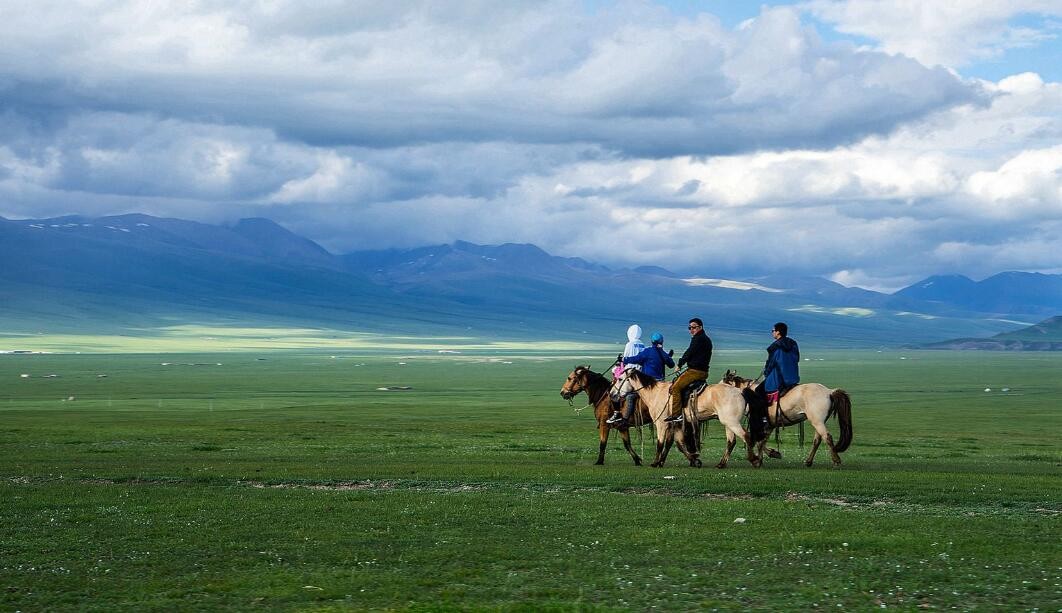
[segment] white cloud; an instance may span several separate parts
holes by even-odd
[[[1011,24],[1012,19],[1023,14],[1037,14],[1057,17],[1062,15],[1062,5],[1056,0],[1009,0],[1005,2],[985,2],[981,0],[950,0],[937,2],[916,0],[810,0],[802,5],[817,17],[835,26],[838,31],[865,37],[878,41],[881,50],[914,58],[928,66],[941,65],[958,68],[974,60],[995,57],[1009,49],[1033,45],[1058,36],[1049,23],[1040,29]]]
[[[967,179],[966,188],[969,193],[992,205],[998,205],[997,214],[1009,216],[1021,216],[1028,208],[1041,209],[1062,219],[1062,145],[1046,149],[1024,151],[1004,163],[998,170],[976,172]]]
[[[298,202],[302,203],[325,202],[340,200],[350,200],[355,201],[374,197],[374,193],[380,192],[376,184],[381,183],[384,179],[379,172],[332,151],[325,151],[317,155],[317,165],[311,176],[292,179],[284,183],[277,192],[264,199],[268,201],[282,203]]]

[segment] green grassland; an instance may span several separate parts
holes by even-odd
[[[782,458],[755,470],[737,453],[727,470],[689,468],[675,451],[664,469],[633,466],[617,440],[610,443],[605,466],[595,466],[597,439],[592,410],[563,402],[558,392],[568,371],[579,361],[603,370],[610,352],[587,357],[542,347],[464,347],[457,354],[411,345],[400,354],[363,348],[194,354],[0,355],[0,604],[4,610],[172,610],[176,609],[413,610],[831,609],[905,609],[1058,610],[1062,605],[1062,472],[1059,357],[1044,353],[806,351],[802,378],[846,389],[852,394],[855,438],[839,469],[821,449],[815,467],[805,468],[794,428],[781,435]],[[713,360],[713,377],[732,367],[751,377],[761,363],[761,352],[720,351]],[[714,422],[706,431],[706,467],[722,453],[722,429]],[[633,433],[635,447],[653,456],[652,433]]]

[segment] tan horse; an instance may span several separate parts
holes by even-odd
[[[660,468],[664,464],[673,439],[690,462],[690,466],[701,466],[697,423],[717,418],[726,430],[727,447],[716,468],[725,468],[738,439],[744,441],[750,463],[758,468],[763,461],[754,453],[750,435],[742,426],[741,421],[748,405],[739,390],[733,386],[721,384],[708,385],[685,407],[686,417],[681,427],[669,425],[663,421],[669,416],[671,382],[658,381],[632,368],[619,382],[619,392],[636,391],[646,406],[656,429],[657,443],[657,455],[651,466]]]
[[[606,422],[612,410],[612,404],[609,392],[611,382],[604,376],[591,370],[589,366],[579,365],[569,374],[560,392],[562,398],[569,401],[579,393],[585,392],[590,402],[594,407],[594,413],[598,423],[599,435],[599,452],[596,465],[604,465],[604,457],[611,428]],[[624,446],[636,465],[642,465],[642,461],[631,445],[628,424],[614,428],[619,430]],[[651,420],[643,402],[638,402],[630,421],[636,426],[649,423]]]
[[[776,428],[793,425],[806,420],[812,425],[816,432],[810,452],[805,462],[806,466],[812,466],[819,445],[825,441],[830,451],[834,465],[841,465],[840,454],[847,450],[853,438],[850,395],[842,389],[831,389],[817,383],[807,383],[795,386],[782,397],[779,404],[768,408],[769,427],[768,434]],[[739,389],[752,389],[756,381],[739,377],[734,371],[728,370],[721,382]],[[827,419],[836,413],[840,431],[840,440],[835,444],[832,436],[826,426]],[[767,437],[758,444],[758,456],[762,456]]]

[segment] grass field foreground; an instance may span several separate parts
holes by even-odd
[[[634,467],[616,440],[610,443],[605,466],[593,466],[598,442],[591,410],[567,405],[557,394],[565,376],[578,361],[603,368],[610,360],[532,352],[443,354],[415,350],[404,354],[285,352],[155,355],[0,355],[0,522],[0,602],[9,610],[156,610],[180,608],[365,609],[559,609],[927,608],[1057,610],[1062,606],[1059,514],[1062,510],[1058,358],[1051,355],[936,352],[830,352],[807,356],[802,377],[847,389],[854,400],[855,441],[838,469],[821,450],[815,467],[805,468],[794,427],[781,436],[783,457],[756,471],[737,454],[727,470],[688,468],[675,451],[664,469]],[[728,367],[754,375],[760,352],[721,352],[713,359],[713,377]],[[722,451],[722,429],[714,423],[708,427],[704,457],[712,463]],[[652,458],[652,433],[645,429],[634,445]]]

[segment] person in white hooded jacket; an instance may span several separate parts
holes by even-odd
[[[641,339],[642,330],[640,326],[636,324],[632,324],[627,331],[627,335],[628,341],[625,346],[622,354],[622,358],[628,358],[639,354],[645,347],[644,343]],[[626,369],[633,368],[641,370],[641,365],[625,365],[621,362],[616,365],[613,371],[614,378],[620,378]]]
[[[646,347],[641,339],[642,331],[640,326],[636,324],[632,324],[627,331],[627,335],[628,341],[625,346],[621,357],[626,358],[638,355]],[[634,364],[624,365],[621,359],[613,371],[614,378],[617,379],[623,376],[624,370],[629,369],[633,369],[642,370],[641,365]],[[618,405],[614,410],[613,416],[609,419],[617,417],[620,413]],[[632,402],[633,399],[627,399],[627,402]],[[632,395],[637,396],[636,391]]]

